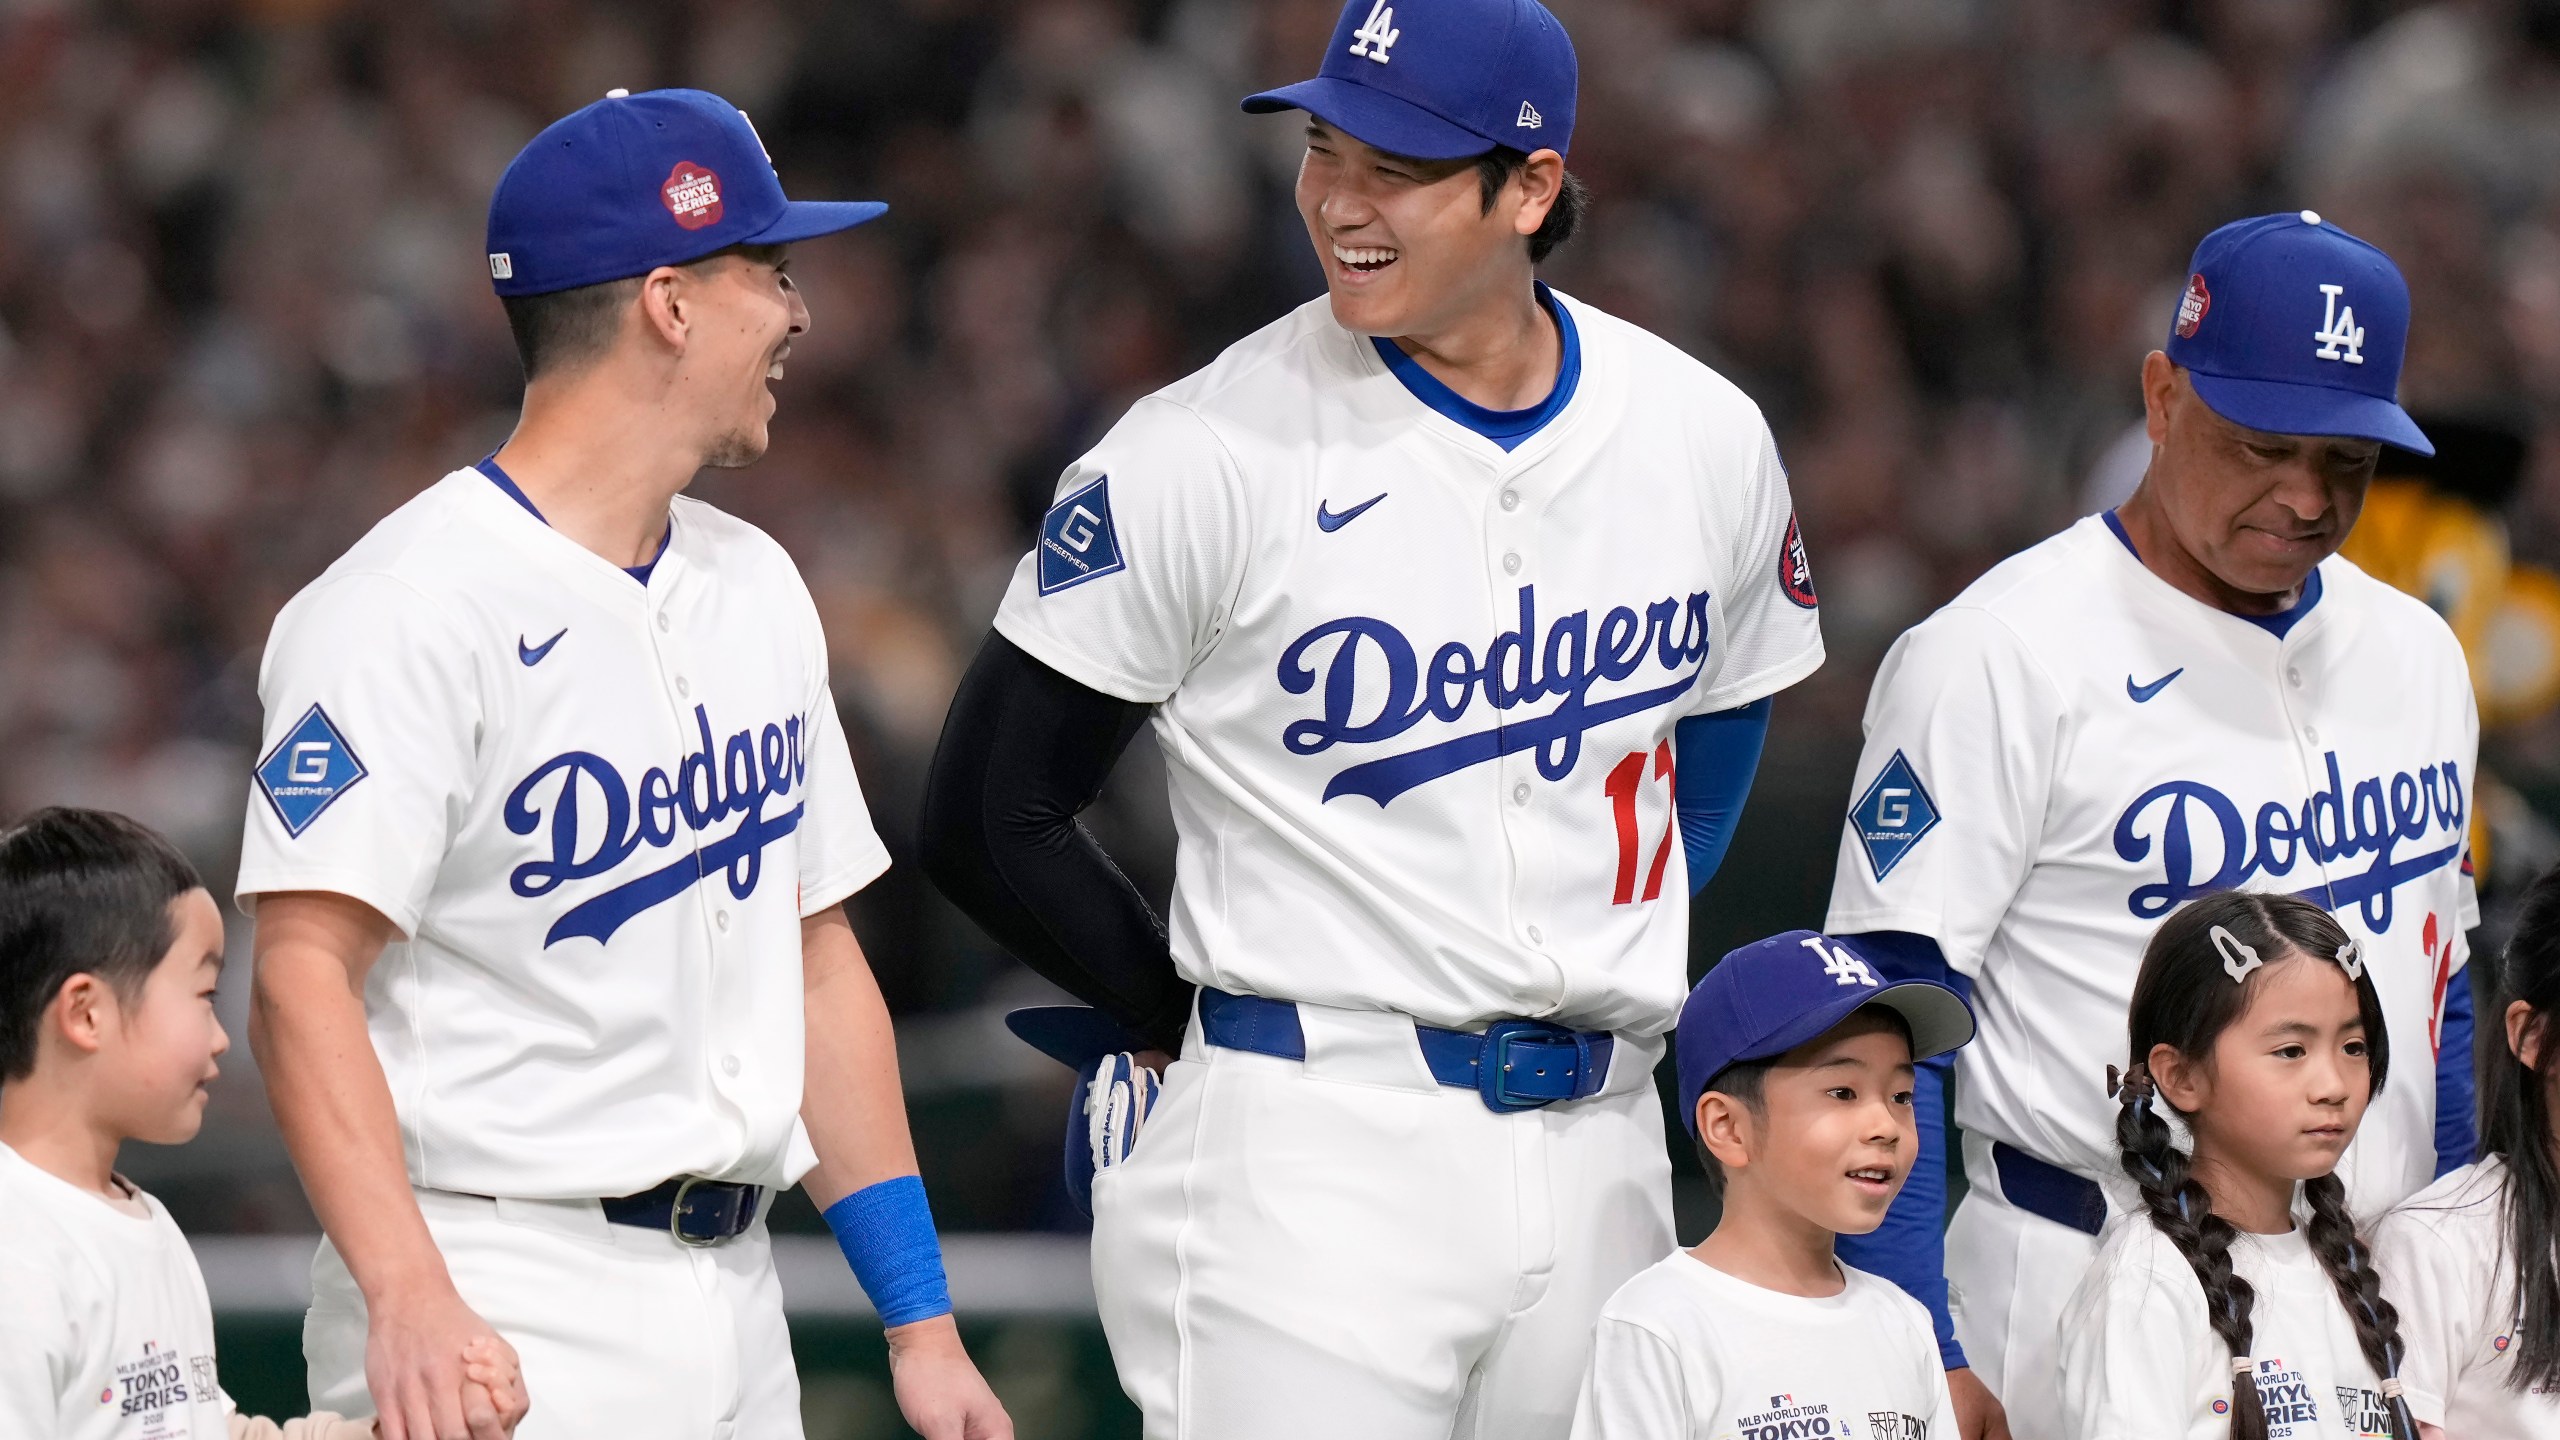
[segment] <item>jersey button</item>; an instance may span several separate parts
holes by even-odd
[[[1506,573],[1516,575],[1522,567],[1522,557],[1516,552],[1506,553],[1503,559],[1502,564]]]
[[[1506,511],[1512,511],[1517,509],[1520,503],[1520,494],[1515,490],[1505,489],[1499,497],[1501,508]]]
[[[675,687],[680,697],[689,697],[690,690],[688,680],[680,675],[675,678]]]
[[[656,615],[656,626],[662,633],[671,630],[671,617],[663,610]]]
[[[1535,925],[1531,925],[1527,929],[1526,933],[1529,940],[1532,944],[1543,944],[1543,934],[1541,928]]]
[[[2305,726],[2303,732],[2306,741],[2315,745],[2320,743],[2319,734],[2315,726]]]
[[[720,1067],[723,1073],[730,1077],[735,1077],[740,1073],[741,1063],[738,1057],[734,1055],[722,1056]]]
[[[1512,790],[1512,798],[1515,804],[1525,806],[1529,801],[1532,789],[1526,781],[1516,783]]]
[[[724,933],[730,928],[730,914],[724,909],[715,913],[715,926]]]
[[[2303,683],[2302,675],[2299,667],[2287,667],[2286,676],[2289,683],[2296,688],[2300,688]]]

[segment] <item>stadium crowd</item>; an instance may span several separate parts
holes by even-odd
[[[221,888],[232,867],[256,734],[255,664],[276,608],[381,514],[504,438],[520,377],[480,256],[485,204],[499,168],[540,125],[615,86],[701,85],[747,109],[796,196],[886,198],[890,219],[794,255],[817,324],[793,349],[769,456],[695,491],[779,535],[819,596],[848,728],[884,834],[903,851],[945,705],[1060,469],[1136,399],[1322,288],[1289,196],[1301,121],[1238,114],[1236,96],[1309,71],[1337,11],[1329,0],[249,0],[19,1],[0,24],[0,449],[0,816],[56,801],[124,809],[177,837]],[[1558,0],[1580,46],[1583,103],[1571,165],[1598,197],[1588,228],[1546,267],[1556,285],[1672,339],[1734,377],[1773,417],[1822,589],[1830,665],[1784,701],[1738,865],[1701,903],[1699,952],[1716,953],[1718,906],[1799,906],[1751,933],[1818,915],[1869,675],[1893,636],[1998,558],[2050,532],[2139,468],[2137,362],[2160,341],[2196,238],[2240,214],[2312,206],[2392,253],[2413,285],[2408,406],[2538,435],[2507,521],[2518,556],[2560,560],[2560,3],[2526,0]],[[855,914],[897,1012],[937,1206],[951,1228],[1032,1228],[1069,1219],[1051,1177],[1065,1076],[999,1037],[1002,1006],[1043,992],[902,865]],[[242,1048],[188,1173],[148,1176],[192,1230],[308,1227]],[[1167,882],[1170,846],[1147,756],[1135,756],[1096,821]],[[2493,735],[2490,750],[2527,792],[2560,772],[2560,728]]]

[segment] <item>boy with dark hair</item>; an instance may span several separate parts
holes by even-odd
[[[1723,1209],[1713,1234],[1626,1282],[1603,1309],[1573,1428],[1575,1440],[1770,1433],[1892,1436],[1902,1440],[1953,1440],[1956,1423],[1928,1312],[1892,1284],[1837,1262],[1834,1240],[1881,1224],[1918,1148],[1913,1102],[1915,1062],[1961,1047],[1974,1033],[1970,1009],[1954,991],[1929,981],[1882,982],[1863,956],[1832,937],[1796,930],[1732,951],[1690,992],[1675,1033],[1684,1117]]]
[[[126,1139],[177,1145],[195,1136],[227,1037],[211,1005],[224,953],[221,915],[188,861],[148,827],[104,811],[42,809],[0,836],[0,1298],[0,1433],[72,1440],[352,1440],[375,1431],[325,1413],[282,1423],[239,1415],[216,1381],[211,1311],[200,1271],[167,1210],[112,1169]],[[513,1377],[495,1352],[465,1356],[487,1415],[476,1435],[501,1435],[523,1411]]]

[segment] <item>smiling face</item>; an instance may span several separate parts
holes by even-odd
[[[2279,435],[2243,427],[2218,414],[2197,394],[2186,372],[2155,351],[2144,367],[2147,426],[2156,452],[2141,487],[2177,545],[2197,568],[2239,597],[2287,597],[2344,542],[2358,515],[2379,458],[2380,443],[2362,438]]]
[[[750,247],[683,268],[686,329],[684,355],[673,382],[677,400],[692,409],[706,436],[703,464],[717,468],[742,467],[761,457],[769,444],[768,424],[777,406],[769,382],[781,379],[793,338],[808,331],[811,315],[788,271],[788,259],[779,247]]]
[[[219,908],[204,889],[192,889],[169,902],[173,942],[131,997],[107,992],[116,1013],[98,1028],[98,1115],[119,1133],[152,1143],[177,1144],[193,1138],[200,1126],[210,1084],[219,1074],[217,1059],[228,1050],[229,1040],[213,1009],[213,997],[221,971],[224,934]]]
[[[2195,1139],[2195,1170],[2210,1188],[2217,1188],[2214,1171],[2226,1171],[2252,1182],[2297,1182],[2332,1173],[2359,1125],[2372,1095],[2371,1059],[2356,986],[2338,965],[2289,953],[2251,976],[2245,1009],[2215,1040],[2206,1057],[2188,1057],[2166,1045],[2155,1047],[2149,1064],[2162,1097],[2187,1116]]]
[[[1485,206],[1475,160],[1421,161],[1388,154],[1310,116],[1305,154],[1296,186],[1296,203],[1324,271],[1335,321],[1354,333],[1387,337],[1440,334],[1525,284],[1531,272],[1525,237],[1535,233],[1551,205],[1562,175],[1562,157],[1544,149],[1498,191],[1490,210]]]
[[[1700,1136],[1725,1171],[1727,1205],[1769,1206],[1791,1213],[1815,1229],[1841,1234],[1866,1234],[1880,1226],[1916,1155],[1918,1139],[1913,1099],[1915,1072],[1906,1030],[1894,1014],[1871,1005],[1775,1061],[1766,1071],[1759,1104],[1752,1107],[1711,1089],[1700,1097]]]

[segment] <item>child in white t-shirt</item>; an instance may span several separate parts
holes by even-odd
[[[2426,1440],[2549,1440],[2560,1435],[2560,870],[2539,879],[2525,897],[2501,967],[2505,1056],[2490,1066],[2480,1162],[2449,1173],[2393,1211],[2376,1226],[2375,1246],[2408,1350],[2402,1366],[2409,1405]]]
[[[1677,1251],[1621,1286],[1602,1311],[1573,1426],[1574,1440],[1711,1440],[1741,1434],[1954,1440],[1956,1423],[1929,1312],[1891,1283],[1837,1262],[1835,1236],[1873,1231],[1882,1221],[1918,1150],[1912,1098],[1915,1063],[1961,1046],[1973,1035],[1973,1016],[1957,992],[1928,981],[1885,982],[1850,943],[1798,930],[1733,951],[1711,970],[1684,1004],[1675,1041],[1685,1119],[1724,1207],[1714,1232],[1693,1250]]]
[[[106,812],[51,808],[0,835],[0,1436],[78,1440],[371,1440],[377,1429],[323,1413],[282,1423],[240,1415],[217,1381],[210,1304],[191,1250],[164,1208],[112,1169],[122,1142],[182,1143],[195,1135],[227,1038],[211,1006],[224,948],[220,912],[185,859],[148,828]],[[486,1347],[459,1358],[486,1412],[473,1440],[491,1440],[511,1430],[526,1408],[510,1357]]]
[[[2326,911],[2297,897],[2224,892],[2197,899],[2165,921],[2146,949],[2129,1013],[2131,1067],[2117,1086],[2122,1167],[2140,1189],[2142,1209],[2115,1218],[2063,1315],[2061,1390],[2069,1434],[2077,1440],[2306,1440],[2359,1436],[2419,1440],[2394,1373],[2400,1350],[2395,1315],[2333,1171],[2390,1066],[2380,1000],[2351,940]],[[2180,1114],[2193,1138],[2193,1152],[2178,1149],[2153,1095]]]

